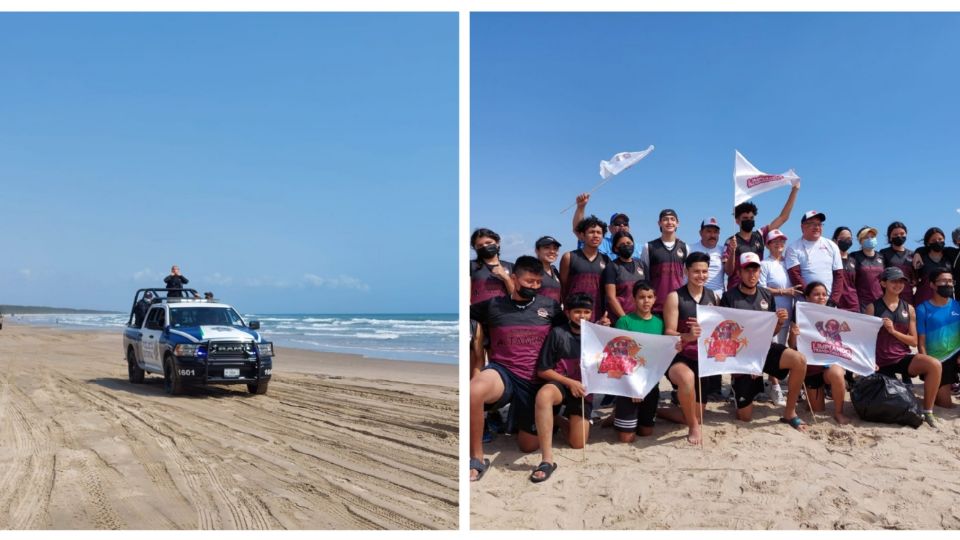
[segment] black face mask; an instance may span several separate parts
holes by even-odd
[[[525,299],[529,300],[534,298],[538,293],[540,289],[536,289],[525,287],[520,287],[517,292],[519,296]]]
[[[499,254],[499,246],[496,244],[489,244],[476,249],[477,254],[480,258],[485,260],[493,258]]]
[[[838,240],[837,244],[841,251],[845,252],[849,250],[853,243],[851,239],[846,239],[842,240]]]
[[[617,248],[617,253],[621,258],[627,259],[631,257],[633,253],[634,249],[634,245],[622,245]]]
[[[899,247],[906,243],[906,237],[902,237],[899,236],[891,238],[891,244],[897,247]]]
[[[954,286],[946,285],[942,286],[937,286],[936,290],[937,294],[945,298],[953,298],[955,290]]]
[[[931,251],[937,252],[941,252],[944,250],[945,244],[945,243],[941,241],[942,242],[938,242],[930,243],[928,246]]]
[[[750,232],[754,229],[755,225],[755,220],[749,219],[741,220],[740,225],[741,231],[746,232]]]

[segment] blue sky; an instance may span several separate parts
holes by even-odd
[[[471,20],[471,228],[490,227],[502,235],[505,259],[532,252],[535,239],[544,234],[554,234],[563,244],[561,252],[576,248],[570,228],[571,212],[559,212],[599,182],[598,163],[618,152],[657,147],[650,156],[597,191],[586,209],[607,221],[614,211],[627,212],[637,242],[656,239],[658,210],[671,206],[680,214],[679,238],[695,243],[702,218],[716,215],[724,238],[735,232],[732,214],[734,149],[738,149],[761,171],[777,174],[794,167],[803,180],[797,203],[784,232],[792,239],[799,237],[799,219],[804,210],[817,209],[826,212],[825,235],[841,224],[854,229],[870,224],[884,230],[895,218],[909,225],[909,248],[918,245],[926,228],[937,225],[948,231],[959,225],[960,117],[960,14],[567,14],[473,14]],[[760,226],[777,216],[790,190],[784,187],[758,196]]]
[[[247,312],[455,312],[457,304],[458,82],[458,18],[445,14],[0,14],[0,214],[4,224],[0,242],[0,303],[126,310],[136,287],[157,286],[175,263],[199,290],[209,290]]]

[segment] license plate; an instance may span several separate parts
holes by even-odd
[[[225,368],[224,371],[224,377],[239,377],[240,373],[240,369],[238,368]]]

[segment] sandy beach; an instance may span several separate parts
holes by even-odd
[[[783,409],[766,402],[755,405],[753,423],[735,422],[732,404],[710,402],[705,418],[703,450],[687,444],[685,427],[658,419],[653,435],[630,444],[618,443],[613,428],[593,428],[585,451],[571,449],[565,442],[555,443],[558,468],[547,482],[532,484],[527,476],[539,462],[540,455],[519,453],[514,438],[501,435],[485,447],[493,466],[480,481],[471,485],[471,529],[960,529],[960,508],[956,505],[960,489],[960,409],[935,409],[942,421],[940,432],[923,425],[919,429],[861,422],[847,399],[845,412],[854,419],[852,425],[839,426],[832,420],[833,401],[804,435],[777,421]],[[810,424],[810,413],[804,409],[800,415]],[[661,382],[661,390],[669,393],[669,385]]]
[[[119,332],[67,331],[6,323],[0,334],[0,529],[449,529],[458,527],[458,400],[456,366],[368,359],[356,356],[278,348],[268,395],[248,395],[244,386],[217,386],[194,390],[188,397],[165,396],[160,376],[148,376],[146,385],[129,384]]]

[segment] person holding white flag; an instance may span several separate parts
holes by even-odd
[[[584,243],[583,247],[566,253],[562,256],[560,266],[560,280],[564,298],[573,293],[582,292],[588,294],[593,301],[593,309],[591,317],[591,322],[605,319],[605,313],[601,283],[603,271],[610,263],[610,259],[598,249],[607,228],[606,224],[595,216],[591,215],[581,221],[577,227],[577,232]]]
[[[740,262],[740,283],[736,289],[728,290],[720,300],[719,306],[723,307],[776,313],[777,322],[772,335],[776,335],[789,318],[788,310],[776,308],[774,296],[767,290],[759,287],[760,269],[760,259],[754,252],[743,253]],[[763,367],[763,372],[778,379],[789,376],[786,403],[781,421],[800,431],[806,431],[806,424],[797,416],[796,407],[806,370],[806,359],[802,354],[779,343],[771,343]],[[732,384],[736,398],[737,418],[742,421],[750,421],[752,417],[752,408],[753,398],[763,390],[762,376],[743,374],[733,376]]]
[[[535,402],[535,420],[537,434],[542,455],[540,464],[531,472],[530,480],[535,483],[546,481],[558,467],[553,458],[553,440],[554,416],[562,412],[569,421],[567,432],[569,445],[575,449],[583,448],[589,433],[590,402],[585,400],[586,390],[582,382],[580,365],[581,359],[581,321],[589,321],[593,306],[592,298],[583,293],[574,293],[564,300],[564,312],[569,322],[552,328],[540,350],[537,365],[537,376],[546,383],[537,391]]]
[[[932,427],[937,428],[938,420],[933,412],[933,405],[940,386],[942,367],[937,359],[925,354],[911,354],[911,347],[918,346],[916,314],[913,306],[903,301],[900,295],[907,282],[907,278],[898,267],[888,267],[881,275],[881,284],[885,295],[866,307],[865,314],[883,318],[883,326],[877,335],[876,362],[880,373],[893,377],[898,374],[905,378],[919,375],[924,382],[923,409],[924,420]]]
[[[756,230],[756,217],[758,213],[758,208],[754,203],[749,201],[738,203],[735,207],[733,213],[738,232],[727,239],[725,243],[726,247],[725,255],[724,270],[728,277],[727,290],[734,289],[739,283],[739,259],[743,253],[750,252],[757,254],[760,259],[764,260],[764,240],[769,231],[780,228],[789,220],[800,188],[799,178],[792,186],[791,191],[779,215],[766,225]]]
[[[847,371],[836,362],[828,366],[808,364],[804,382],[813,412],[820,412],[825,411],[826,384],[830,386],[832,398],[834,403],[834,419],[841,425],[850,424],[850,419],[843,414],[843,409],[846,390],[844,382]],[[827,307],[829,298],[825,284],[820,282],[810,282],[804,292],[805,301]],[[791,349],[798,349],[798,340],[800,333],[800,329],[797,323],[792,323],[789,341]],[[829,329],[823,328],[821,333],[830,333]],[[832,309],[837,309],[836,306],[828,306]]]
[[[630,232],[630,219],[625,213],[615,212],[610,217],[608,232],[604,236],[598,249],[602,253],[606,255],[611,259],[617,256],[612,243],[613,236],[620,232]],[[585,212],[586,206],[590,198],[590,193],[580,193],[576,199],[576,208],[572,220],[572,230],[574,234],[578,239],[577,247],[582,248],[584,244],[577,229],[578,225],[586,216]],[[635,257],[639,253],[632,253]]]
[[[714,292],[705,287],[709,274],[710,256],[702,252],[693,252],[686,257],[684,264],[687,283],[668,295],[664,303],[664,315],[665,335],[680,336],[684,348],[675,357],[667,372],[668,380],[677,387],[680,415],[666,414],[666,418],[688,425],[688,442],[695,445],[700,444],[702,438],[700,419],[705,403],[697,381],[699,377],[699,357],[697,341],[700,336],[700,327],[697,321],[697,305],[716,305],[718,300]]]

